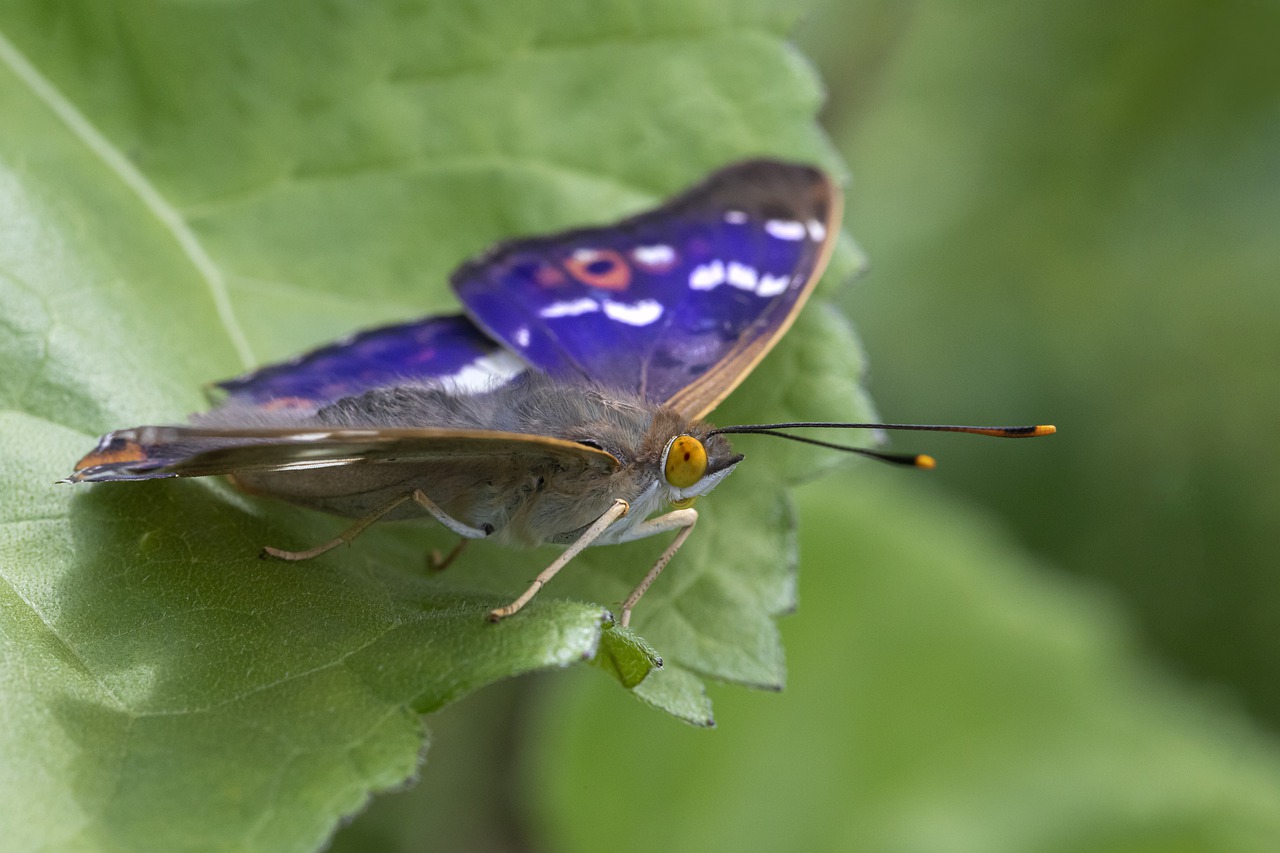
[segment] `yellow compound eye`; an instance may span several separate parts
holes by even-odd
[[[679,435],[670,440],[664,452],[663,463],[665,480],[672,486],[683,489],[694,485],[704,476],[707,466],[707,454],[701,442],[689,435]]]

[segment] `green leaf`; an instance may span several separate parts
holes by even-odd
[[[716,698],[720,726],[713,737],[679,729],[613,701],[593,680],[564,678],[544,704],[523,770],[533,813],[548,847],[566,851],[597,850],[605,838],[613,850],[769,850],[1088,851],[1267,851],[1280,834],[1280,774],[1273,743],[1225,703],[1179,689],[1142,663],[1118,613],[1103,599],[1051,576],[983,518],[940,494],[919,474],[867,465],[804,490],[804,606],[800,617],[786,621],[792,683],[781,698],[721,689]],[[615,755],[627,784],[596,785],[603,755]],[[638,801],[649,819],[637,822]]]
[[[597,654],[592,658],[592,663],[604,669],[616,678],[624,687],[633,688],[663,666],[663,661],[656,651],[643,639],[627,628],[611,622],[605,626]]]
[[[455,308],[445,282],[450,268],[497,238],[607,220],[642,209],[733,158],[769,153],[838,166],[812,120],[820,89],[811,71],[782,40],[791,15],[778,3],[625,3],[157,4],[12,2],[0,11],[0,354],[0,417],[4,430],[0,547],[4,764],[0,790],[11,846],[68,849],[312,849],[374,791],[402,783],[416,771],[425,738],[419,716],[499,678],[588,659],[600,648],[603,614],[641,578],[664,543],[642,541],[578,559],[519,617],[491,627],[482,614],[520,591],[554,551],[515,554],[477,545],[440,576],[425,572],[424,553],[449,541],[436,530],[388,525],[306,565],[280,565],[255,559],[261,544],[301,548],[332,536],[342,522],[240,495],[216,482],[162,482],[82,488],[53,485],[106,429],[178,421],[201,406],[201,385],[370,324]],[[632,685],[659,648],[666,670],[638,681],[637,696],[686,720],[711,721],[700,676],[772,687],[783,683],[782,647],[772,618],[794,607],[793,516],[781,486],[820,471],[819,454],[766,446],[707,502],[696,534],[635,613],[640,637],[605,633],[615,675]],[[724,421],[864,415],[858,347],[844,324],[817,300],[726,409]],[[846,240],[832,278],[857,268],[857,252]]]
[[[710,728],[715,726],[710,700],[703,682],[688,670],[673,665],[654,672],[634,689],[635,695],[644,702],[692,725]]]

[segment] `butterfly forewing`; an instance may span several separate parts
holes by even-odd
[[[289,471],[359,463],[416,464],[436,459],[450,460],[521,457],[531,463],[551,460],[561,465],[594,466],[607,473],[617,467],[618,460],[605,451],[574,442],[540,436],[476,430],[411,429],[384,428],[374,429],[207,429],[196,427],[151,426],[117,431],[104,436],[96,449],[79,462],[71,481],[121,480],[203,476],[258,471]]]
[[[837,190],[819,169],[771,161],[752,161],[729,167],[659,208],[616,225],[506,243],[460,268],[453,279],[460,298],[475,321],[532,365],[550,374],[632,391],[653,403],[667,403],[688,416],[702,416],[737,385],[787,328],[820,275],[832,247],[841,209]]]

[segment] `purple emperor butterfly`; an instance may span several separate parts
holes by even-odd
[[[568,547],[517,599],[489,613],[494,621],[516,613],[583,548],[674,532],[674,540],[621,606],[621,623],[688,536],[699,516],[691,504],[722,481],[741,460],[725,436],[732,433],[767,433],[928,468],[932,460],[843,447],[779,432],[796,426],[914,428],[879,424],[765,424],[714,428],[702,419],[744,379],[790,326],[828,262],[839,226],[842,197],[826,174],[807,166],[759,159],[727,167],[657,209],[609,226],[503,243],[458,268],[451,279],[466,314],[432,317],[364,332],[294,359],[219,383],[227,398],[187,426],[145,426],[108,433],[77,465],[68,483],[227,475],[242,489],[357,519],[340,537],[304,551],[264,548],[264,554],[284,560],[307,560],[353,538],[375,521],[427,514],[466,540],[488,538],[513,547],[553,543]],[[1047,434],[1051,427],[934,428],[1006,436]]]

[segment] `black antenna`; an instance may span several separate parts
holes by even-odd
[[[841,451],[854,453],[889,463],[928,469],[937,467],[934,458],[924,454],[899,454],[882,452],[828,442],[790,434],[780,430],[802,428],[847,429],[873,429],[915,431],[951,432],[1007,438],[1041,437],[1054,434],[1057,428],[1052,425],[1003,426],[968,426],[956,425],[810,422],[790,422],[769,424],[737,425],[713,429],[709,434],[754,434],[767,435]]]
[[[889,463],[929,469],[936,467],[936,462],[932,457],[921,454],[902,454],[882,452],[858,447],[843,445],[790,434],[769,429],[759,429],[742,431],[751,434],[768,435],[817,446],[861,455]],[[712,434],[724,431],[715,429]]]

